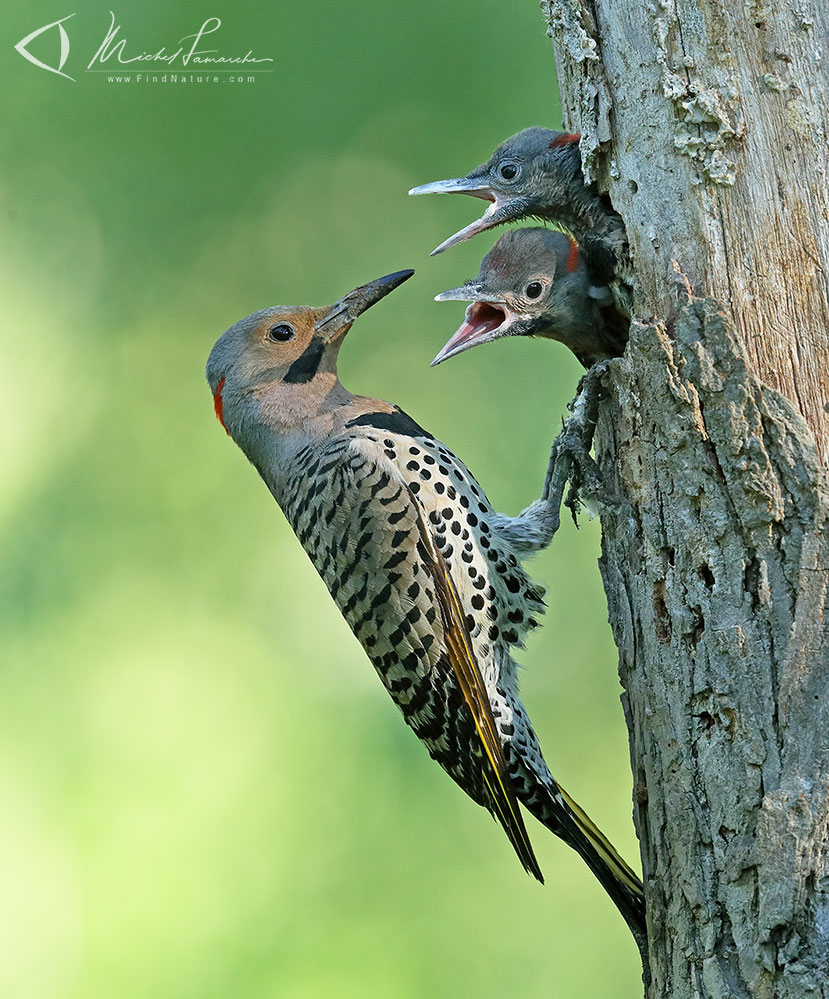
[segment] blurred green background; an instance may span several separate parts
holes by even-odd
[[[498,343],[430,371],[427,363],[460,321],[462,306],[433,304],[432,295],[473,275],[492,240],[486,235],[432,260],[427,251],[480,210],[478,201],[406,197],[414,184],[465,172],[488,156],[497,141],[530,124],[561,126],[551,52],[535,0],[508,8],[502,1],[339,4],[145,5],[115,12],[131,51],[169,46],[213,15],[225,22],[214,40],[225,51],[274,56],[273,72],[248,85],[116,84],[82,71],[109,26],[108,7],[83,2],[68,23],[70,81],[27,64],[12,48],[26,33],[73,10],[36,3],[3,14],[0,265],[2,350],[0,531],[2,642],[0,701],[0,995],[5,999],[317,999],[321,997],[616,997],[637,995],[637,958],[628,930],[575,854],[527,818],[547,884],[543,889],[524,874],[501,830],[434,765],[401,720],[262,483],[215,421],[202,368],[220,331],[254,309],[277,303],[323,304],[379,274],[414,265],[418,275],[359,322],[343,353],[340,372],[347,387],[397,402],[451,446],[473,468],[499,509],[514,513],[539,493],[551,440],[581,371],[565,350],[546,342]],[[636,867],[627,747],[612,645],[597,566],[598,527],[567,525],[533,569],[550,587],[546,627],[525,652],[524,693],[552,768]],[[31,45],[41,59],[57,63],[55,33]]]

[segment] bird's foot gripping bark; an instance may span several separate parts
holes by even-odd
[[[608,359],[595,363],[580,381],[576,396],[568,405],[570,415],[563,422],[562,430],[553,443],[542,498],[554,511],[555,531],[560,523],[560,508],[563,501],[576,523],[579,510],[584,506],[594,506],[599,502],[605,502],[599,468],[590,454],[598,416],[598,408],[602,393],[602,381],[612,360]]]

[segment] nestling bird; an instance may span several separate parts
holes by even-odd
[[[471,195],[491,202],[482,216],[447,239],[431,252],[435,255],[481,232],[503,224],[530,218],[548,221],[572,236],[583,250],[591,272],[598,281],[612,286],[619,309],[630,314],[633,276],[625,225],[605,194],[600,194],[595,184],[586,185],[582,171],[578,135],[533,126],[518,133],[499,145],[489,160],[464,177],[433,182],[413,188],[408,194],[457,193]]]
[[[520,646],[544,609],[542,588],[525,574],[519,560],[550,543],[555,511],[542,499],[513,518],[496,513],[464,463],[395,405],[350,393],[338,380],[337,359],[341,344],[355,319],[414,273],[402,270],[361,286],[326,308],[274,307],[256,312],[227,329],[211,350],[206,371],[218,418],[264,479],[397,706],[429,752],[471,798],[488,809],[503,827],[526,871],[543,880],[518,805],[518,801],[582,856],[621,912],[642,948],[645,935],[642,885],[606,839],[550,775],[519,693],[511,647]]]
[[[464,321],[432,362],[433,366],[473,346],[512,336],[539,336],[559,341],[568,347],[586,368],[604,358],[621,355],[626,342],[629,323],[614,307],[610,287],[594,283],[576,241],[560,232],[539,227],[528,227],[505,232],[482,261],[479,275],[462,286],[437,295],[434,300],[470,302]]]

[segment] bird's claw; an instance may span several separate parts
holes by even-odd
[[[596,426],[603,379],[610,364],[610,359],[595,363],[580,381],[576,396],[568,406],[570,414],[563,422],[562,430],[553,443],[542,498],[554,511],[555,530],[560,525],[560,509],[562,502],[569,509],[576,525],[578,510],[587,503],[598,499],[602,492],[601,474],[598,466],[590,453]]]

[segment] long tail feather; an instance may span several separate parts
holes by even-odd
[[[631,930],[644,959],[647,954],[647,937],[643,886],[641,881],[582,808],[559,784],[558,789],[567,807],[573,830],[553,829],[557,834],[564,837],[583,858],[619,910]],[[576,833],[571,838],[566,832]]]

